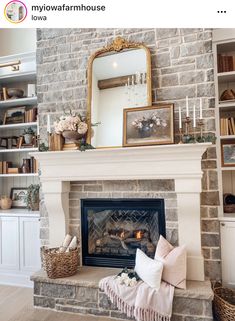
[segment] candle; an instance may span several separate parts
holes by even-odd
[[[186,117],[189,117],[189,111],[188,100],[188,96],[186,96]]]
[[[51,133],[51,127],[50,120],[50,116],[48,113],[47,118],[47,132],[50,133]]]
[[[196,125],[196,115],[195,104],[193,107],[193,126],[195,129]]]
[[[182,126],[182,122],[181,111],[181,107],[179,107],[179,127],[181,130]]]
[[[202,99],[200,97],[200,113],[199,118],[202,119]]]

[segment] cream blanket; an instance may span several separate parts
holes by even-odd
[[[99,284],[100,289],[104,291],[106,295],[110,298],[111,302],[115,304],[120,311],[124,313],[129,317],[134,317],[138,321],[170,321],[172,312],[172,307],[174,292],[174,287],[162,281],[159,291],[158,291],[148,286],[144,281],[139,281],[136,286],[130,287],[120,284],[115,276],[111,276],[102,279]]]

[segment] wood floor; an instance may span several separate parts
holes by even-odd
[[[48,310],[42,309],[34,309],[32,303],[33,298],[32,289],[9,286],[0,285],[0,321],[111,321],[109,320],[115,321],[115,319],[111,319],[103,317],[88,316],[80,315],[75,315],[67,313],[56,312]]]

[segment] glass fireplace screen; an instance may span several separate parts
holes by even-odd
[[[134,265],[136,249],[139,248],[149,256],[154,257],[157,242],[160,234],[165,235],[164,201],[160,199],[155,200],[151,199],[119,199],[117,200],[97,199],[82,200],[82,241],[83,265],[90,265],[118,267],[122,267],[126,266],[131,267]]]

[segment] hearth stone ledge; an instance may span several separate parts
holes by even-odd
[[[130,320],[115,308],[107,297],[98,287],[99,280],[105,276],[117,274],[121,269],[92,267],[81,267],[76,275],[68,278],[53,279],[49,279],[43,269],[37,272],[30,278],[34,283],[34,306],[40,308],[47,308],[59,311],[82,314],[87,314],[105,316],[125,320]],[[200,321],[213,320],[212,313],[212,308],[213,292],[209,281],[187,281],[187,290],[175,289],[173,308],[173,314],[172,321],[188,321],[195,320]]]

